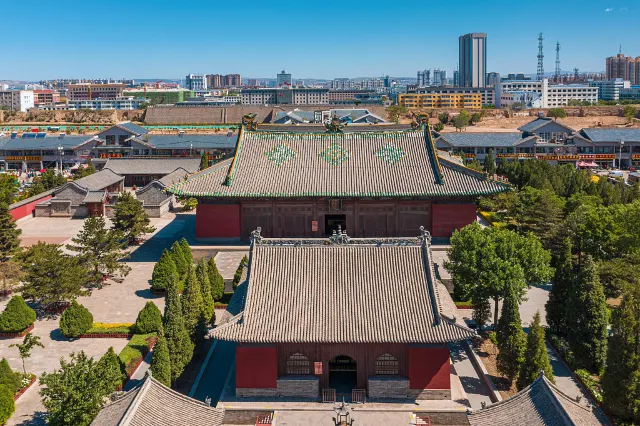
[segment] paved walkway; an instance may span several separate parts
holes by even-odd
[[[450,344],[451,356],[454,369],[459,378],[465,392],[466,392],[468,401],[473,409],[478,409],[482,408],[482,401],[488,405],[492,404],[489,390],[482,379],[478,375],[464,348],[458,343]]]

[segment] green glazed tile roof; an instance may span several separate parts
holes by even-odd
[[[482,174],[442,159],[435,158],[435,151],[424,131],[361,132],[345,133],[303,133],[244,131],[239,138],[234,159],[224,161],[193,175],[186,181],[172,185],[167,190],[175,194],[199,197],[232,198],[255,198],[259,197],[280,198],[303,197],[439,197],[465,195],[482,195],[509,191],[508,185],[488,179]]]

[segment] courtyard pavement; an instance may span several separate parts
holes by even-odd
[[[146,237],[147,242],[133,250],[130,258],[127,262],[132,269],[128,276],[120,283],[111,280],[101,289],[94,290],[90,296],[79,298],[79,302],[87,307],[93,315],[96,322],[134,322],[140,310],[149,299],[155,302],[162,311],[165,298],[151,295],[149,284],[154,265],[164,248],[170,246],[174,240],[184,237],[192,241],[194,214],[171,214],[161,218],[151,218],[151,224],[156,227],[156,231]],[[98,358],[102,356],[111,345],[117,354],[127,345],[127,339],[66,339],[58,332],[59,317],[53,319],[39,318],[36,322],[33,333],[39,336],[45,348],[34,348],[31,358],[26,361],[26,371],[39,375],[43,372],[50,372],[59,367],[59,360],[63,357],[67,358],[70,353],[84,350],[88,356]],[[23,231],[22,240],[24,245],[31,245],[40,240],[61,244],[66,243],[82,229],[84,220],[63,218],[32,218],[18,222]],[[16,402],[16,411],[6,425],[44,424],[43,408],[36,383]],[[0,343],[0,358],[5,357],[14,370],[23,370],[17,349],[8,347],[13,343],[20,343],[22,339],[2,339]],[[3,310],[8,300],[0,302],[0,310]]]

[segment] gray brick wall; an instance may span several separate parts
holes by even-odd
[[[236,396],[244,398],[259,397],[278,397],[278,388],[236,388]]]
[[[409,393],[409,380],[405,377],[369,377],[368,382],[368,396],[372,399],[386,399],[407,398]]]
[[[439,389],[409,389],[409,396],[417,400],[451,400],[451,390],[449,389],[437,390]]]
[[[290,377],[282,377],[277,380],[277,387],[279,395],[283,397],[312,398],[315,399],[319,398],[319,382],[318,378],[311,376],[294,376]]]

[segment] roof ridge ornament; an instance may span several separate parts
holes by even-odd
[[[344,126],[340,121],[335,113],[331,119],[330,123],[326,123],[325,126],[327,129],[326,133],[343,133],[342,129]]]
[[[329,243],[333,245],[340,245],[349,244],[351,238],[347,236],[346,230],[342,232],[341,225],[338,225],[338,228],[337,233],[335,229],[334,229],[332,234],[329,238]]]
[[[261,227],[257,227],[256,230],[252,231],[250,237],[251,245],[258,244],[262,243],[263,238],[261,235]]]
[[[248,113],[243,115],[242,120],[242,124],[247,130],[252,131],[256,131],[258,127],[258,123],[255,120],[255,119],[257,115],[256,113]]]
[[[431,245],[432,238],[430,232],[426,230],[424,226],[420,226],[419,231],[420,229],[420,234],[417,238],[420,243],[429,246]]]
[[[414,115],[411,125],[412,130],[423,130],[426,126],[429,120],[428,116],[425,114],[420,114],[418,115]]]

